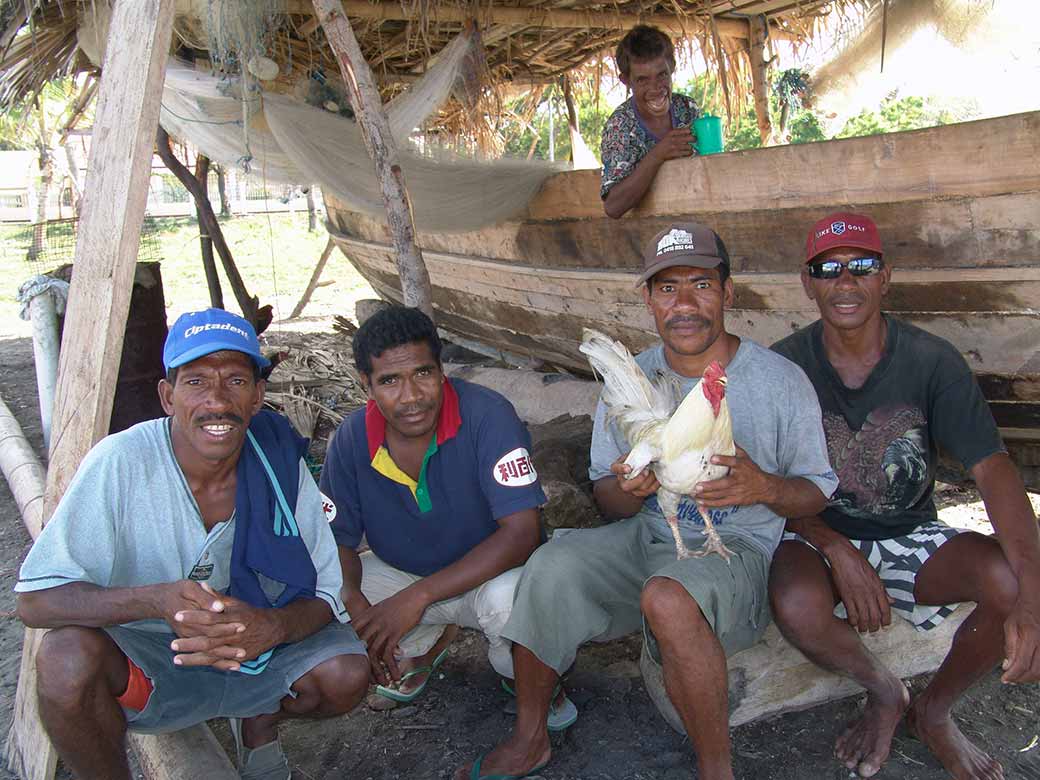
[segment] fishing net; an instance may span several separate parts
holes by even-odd
[[[309,84],[298,84],[293,95],[266,92],[249,73],[249,61],[261,58],[270,2],[257,2],[258,9],[250,9],[240,0],[191,0],[199,6],[194,15],[207,21],[210,51],[219,65],[212,74],[171,58],[168,64],[159,121],[170,135],[190,144],[214,161],[278,183],[318,184],[358,211],[382,217],[384,211],[381,190],[359,128],[338,100],[315,103]],[[387,115],[411,198],[416,226],[426,231],[467,231],[519,215],[547,177],[568,165],[506,159],[487,162],[413,143],[410,135],[454,93],[472,93],[474,62],[480,60],[480,38],[475,32],[462,33],[437,55],[424,75],[387,105]],[[97,43],[108,23],[103,14],[88,14],[80,31],[81,47],[99,63],[103,53]]]

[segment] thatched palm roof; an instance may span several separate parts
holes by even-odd
[[[548,84],[569,71],[606,61],[622,35],[637,23],[653,23],[679,38],[701,41],[706,63],[731,82],[741,81],[746,69],[749,18],[766,16],[772,37],[805,41],[814,36],[822,19],[851,7],[868,7],[878,0],[702,0],[698,2],[618,2],[599,0],[566,0],[459,3],[422,0],[343,0],[365,55],[385,91],[390,94],[422,73],[428,62],[472,19],[481,30],[487,65],[483,85],[494,90],[510,85],[529,87]],[[38,92],[46,80],[95,68],[76,46],[77,17],[94,11],[104,0],[0,0],[0,107]],[[319,68],[333,74],[338,71],[309,0],[267,0],[273,9],[263,44],[269,56],[281,65],[279,80],[287,87],[301,75]],[[248,0],[179,0],[174,43],[181,53],[209,59],[213,9]],[[14,35],[27,26],[31,34]]]

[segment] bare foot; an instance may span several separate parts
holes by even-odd
[[[1003,780],[1004,774],[1001,764],[973,744],[960,730],[946,711],[939,716],[926,715],[926,709],[918,699],[907,713],[907,725],[912,734],[927,746],[954,780]]]
[[[856,770],[861,777],[871,777],[879,771],[889,755],[893,734],[909,704],[909,692],[898,678],[891,676],[883,690],[869,693],[865,709],[860,718],[852,723],[838,739],[835,746],[835,755],[849,770]]]
[[[510,775],[523,778],[528,774],[539,770],[547,764],[551,755],[551,748],[547,732],[543,732],[540,737],[528,742],[522,742],[514,735],[490,752],[479,759],[480,763],[479,776],[484,777],[496,775]],[[472,772],[473,764],[468,764],[457,769],[453,776],[453,780],[469,780]]]

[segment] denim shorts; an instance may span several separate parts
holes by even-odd
[[[295,695],[290,686],[298,679],[325,661],[340,655],[365,655],[365,647],[351,625],[334,621],[312,635],[298,642],[277,647],[263,672],[255,675],[217,670],[211,667],[183,667],[174,665],[170,644],[177,637],[171,632],[146,630],[124,626],[109,627],[104,629],[127,657],[142,670],[152,683],[153,689],[143,710],[124,709],[129,729],[141,733],[156,733],[176,731],[216,717],[246,718],[277,712],[285,695]]]

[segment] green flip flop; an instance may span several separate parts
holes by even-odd
[[[396,688],[388,686],[377,685],[375,689],[376,693],[394,701],[404,703],[411,702],[422,693],[434,671],[440,666],[448,654],[450,648],[445,648],[436,658],[432,665],[419,667],[408,672],[403,675],[398,685],[402,684],[409,679],[427,673],[426,679],[415,689],[409,693],[402,693]]]
[[[522,774],[504,774],[482,775],[480,771],[481,764],[487,754],[485,753],[476,760],[473,765],[469,776],[470,780],[523,780],[523,778],[527,778],[545,768],[549,764],[546,762],[533,768]]]
[[[574,724],[578,718],[578,711],[576,706],[565,694],[563,703],[557,706],[555,702],[562,688],[562,683],[558,683],[554,689],[550,703],[547,721],[547,730],[551,732],[562,732]],[[516,696],[515,691],[506,678],[501,678],[501,687],[512,696]]]

